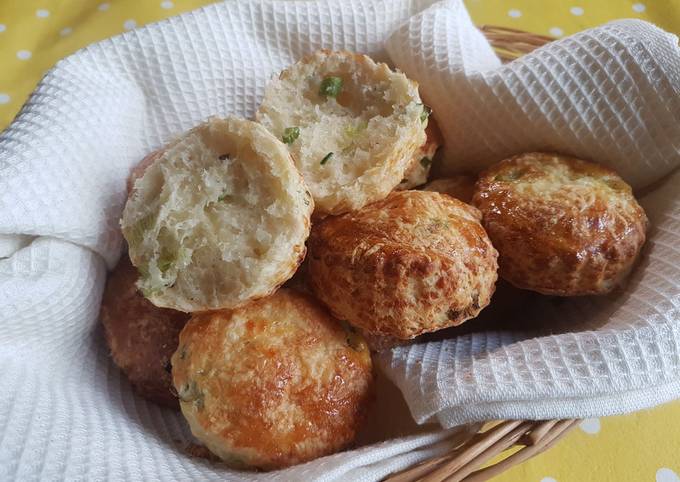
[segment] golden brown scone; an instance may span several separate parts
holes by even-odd
[[[325,309],[309,296],[282,288],[272,296],[231,311],[224,310],[194,315],[180,335],[180,344],[172,359],[174,384],[179,394],[181,408],[195,436],[224,461],[235,467],[280,468],[310,460],[343,449],[353,440],[371,396],[373,378],[370,354],[365,342],[356,334],[343,328]]]
[[[473,202],[483,213],[484,225],[500,255],[500,275],[519,288],[530,289],[540,293],[560,296],[598,294],[609,292],[622,281],[631,269],[644,243],[648,221],[644,212],[633,196],[631,188],[614,171],[592,163],[560,155],[541,153],[525,153],[500,162],[482,173],[477,183]]]
[[[101,319],[104,326],[106,339],[114,361],[126,375],[137,392],[146,398],[163,405],[178,408],[177,397],[173,395],[170,371],[170,358],[178,346],[179,333],[189,319],[189,315],[173,310],[156,307],[139,293],[135,285],[138,273],[125,254],[118,265],[110,275],[104,293],[101,308]]]
[[[338,318],[346,320],[372,335],[387,335],[402,339],[410,339],[420,334],[456,325],[477,315],[489,302],[497,276],[497,254],[479,221],[481,217],[478,210],[449,196],[433,192],[417,191],[400,191],[361,210],[325,220],[313,228],[309,241],[309,283],[316,296],[325,303]]]
[[[287,281],[282,286],[283,288],[287,288],[304,293],[311,294],[311,292],[309,289],[307,279],[307,262],[305,258],[298,268],[294,275]]]
[[[430,117],[425,132],[427,137],[425,142],[416,152],[411,163],[406,172],[402,181],[396,188],[396,190],[404,190],[411,189],[426,183],[429,175],[433,159],[438,149],[442,143],[442,138],[441,133],[434,119]]]
[[[406,340],[387,335],[372,334],[362,330],[358,330],[366,341],[367,344],[370,350],[377,353],[387,351],[393,348],[411,343],[411,340]]]
[[[422,189],[426,191],[432,191],[447,194],[468,204],[471,202],[474,193],[476,177],[469,175],[458,175],[456,176],[434,180],[425,185]]]

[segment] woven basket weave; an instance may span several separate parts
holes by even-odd
[[[575,427],[580,420],[574,419],[537,421],[513,420],[487,424],[476,432],[453,435],[454,449],[444,456],[434,458],[387,477],[385,482],[480,482],[488,480],[550,448]],[[479,28],[491,43],[499,57],[505,62],[513,60],[555,39],[504,27],[484,26]],[[488,463],[500,455],[500,460],[490,465]]]

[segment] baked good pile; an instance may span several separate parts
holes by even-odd
[[[473,321],[492,302],[498,276],[518,288],[547,295],[566,296],[607,294],[621,285],[634,266],[643,245],[648,222],[631,189],[615,172],[591,162],[552,153],[523,152],[480,173],[463,173],[453,178],[429,179],[437,148],[444,142],[415,82],[364,55],[346,52],[317,51],[288,68],[267,87],[255,120],[211,118],[144,158],[131,174],[128,199],[120,222],[129,252],[110,276],[100,312],[113,358],[141,395],[159,403],[180,408],[197,440],[229,466],[267,470],[284,468],[350,447],[374,397],[371,352],[410,342],[418,336]]]

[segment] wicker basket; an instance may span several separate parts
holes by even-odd
[[[513,420],[487,424],[475,434],[457,434],[454,442],[455,446],[451,452],[443,456],[434,458],[387,477],[384,481],[395,482],[482,482],[500,474],[513,466],[521,463],[553,446],[573,428],[580,421],[575,419],[536,421]],[[492,45],[501,59],[506,62],[513,60],[555,39],[504,27],[483,26],[480,29]],[[500,455],[501,459],[494,464],[486,465]]]

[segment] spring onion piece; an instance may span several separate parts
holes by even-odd
[[[427,168],[432,162],[432,160],[431,159],[427,157],[423,157],[420,161],[420,164],[425,168]]]
[[[170,256],[166,257],[162,256],[159,260],[158,262],[158,266],[161,272],[164,273],[174,264],[175,260],[175,258]]]
[[[336,98],[341,92],[343,83],[342,78],[334,76],[330,76],[323,79],[320,85],[319,95],[323,97],[331,97]]]
[[[423,111],[420,116],[420,118],[421,122],[425,122],[431,114],[432,110],[430,107],[424,104],[423,105]]]
[[[300,131],[299,127],[289,127],[284,129],[284,132],[282,137],[282,141],[286,144],[290,145],[300,136]]]
[[[320,162],[321,165],[325,165],[332,156],[333,154],[333,152],[329,152]]]
[[[345,128],[345,134],[348,138],[353,139],[355,138],[368,128],[368,121],[362,120],[355,124],[353,123],[347,125]]]

